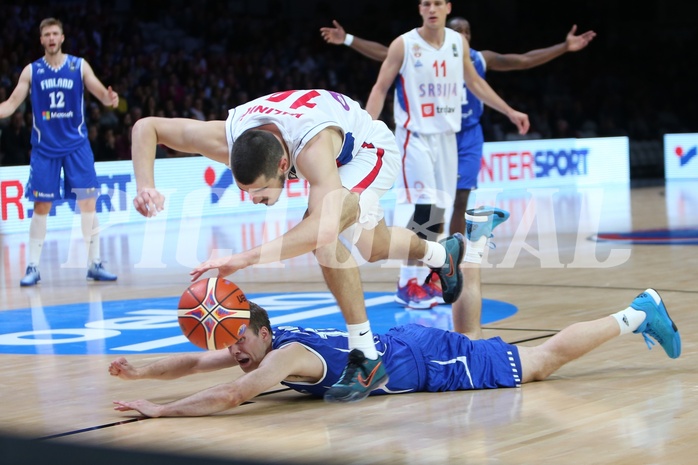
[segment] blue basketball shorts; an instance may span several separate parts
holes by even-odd
[[[64,156],[56,157],[45,156],[36,151],[32,151],[30,162],[30,172],[24,196],[30,201],[49,202],[75,195],[79,200],[98,195],[99,185],[94,165],[94,157],[89,143],[85,143],[82,147]],[[63,184],[61,180],[61,170],[63,175]]]

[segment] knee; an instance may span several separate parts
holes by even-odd
[[[445,209],[436,207],[435,205],[417,204],[415,208],[413,215],[408,224],[407,229],[412,230],[419,237],[427,240],[436,241],[443,230],[445,218]]]
[[[52,202],[35,202],[34,205],[34,209],[33,209],[35,214],[44,215],[48,215],[50,212],[52,206]]]
[[[364,257],[368,262],[372,263],[389,258],[389,252],[388,248],[381,245],[372,248],[368,257]]]

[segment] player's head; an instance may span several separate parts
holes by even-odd
[[[243,372],[247,373],[256,369],[272,348],[273,335],[268,315],[264,309],[250,300],[250,320],[248,328],[240,339],[234,344],[228,347],[229,353],[235,358]]]
[[[285,182],[285,174],[289,164],[282,145],[275,135],[267,131],[250,129],[244,132],[234,143],[230,155],[230,165],[235,181],[240,189],[247,192],[255,204],[260,203],[267,205],[273,205],[278,200]]]
[[[250,313],[250,317],[249,330],[253,330],[254,334],[258,334],[262,328],[266,328],[271,333],[271,326],[268,314],[264,308],[253,302],[249,300]]]
[[[47,54],[55,54],[60,52],[62,44],[64,40],[63,30],[63,26],[61,21],[55,18],[46,18],[40,22],[40,42]]]
[[[455,17],[448,20],[447,27],[455,31],[464,35],[469,43],[471,40],[471,30],[469,22],[465,18],[461,17]]]
[[[419,13],[423,20],[423,27],[430,28],[443,28],[446,22],[446,18],[451,11],[451,2],[446,0],[420,0],[419,5]]]

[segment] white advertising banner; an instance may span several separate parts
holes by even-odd
[[[682,134],[664,134],[664,155],[665,179],[698,179],[698,133],[686,133]]]
[[[488,188],[496,188],[498,192],[543,187],[582,187],[608,184],[623,185],[629,183],[628,150],[628,138],[565,139],[485,143],[479,184],[483,195]],[[264,212],[268,219],[282,217],[290,209],[307,207],[308,185],[304,180],[289,180],[278,203],[271,207],[254,205],[247,195],[236,187],[230,170],[223,165],[200,156],[192,157],[155,160],[155,185],[166,197],[165,210],[159,213],[158,219],[194,218],[215,215],[237,215]],[[132,161],[96,162],[96,170],[101,187],[97,203],[98,216],[102,227],[146,221],[133,207],[132,202],[137,192]],[[29,166],[2,167],[0,178],[1,234],[28,233],[33,204],[25,198],[25,186],[29,173]],[[71,229],[75,224],[76,202],[63,199],[54,202],[48,222],[49,230]],[[390,191],[384,196],[381,202],[387,213],[395,207],[395,192]]]
[[[517,188],[565,186],[584,186],[606,184],[628,184],[630,180],[629,167],[629,141],[627,137],[613,137],[609,138],[563,139],[532,140],[485,143],[479,179],[479,187],[496,187]]]

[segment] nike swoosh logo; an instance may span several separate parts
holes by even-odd
[[[364,379],[360,372],[357,378],[360,384],[361,383],[364,387],[368,387],[372,382],[378,369],[379,369],[382,364],[381,360],[374,368],[365,380]]]
[[[455,266],[454,268],[453,260],[452,256],[449,256],[449,268],[450,266],[449,273],[445,275],[447,276],[445,277],[450,277],[454,275],[455,271]]]
[[[369,331],[367,330],[368,331],[361,332],[360,331],[359,336],[363,336],[367,334],[368,334]]]

